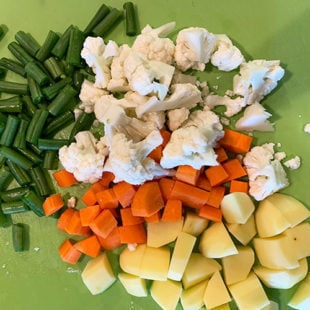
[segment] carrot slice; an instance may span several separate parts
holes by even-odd
[[[77,183],[77,181],[73,174],[64,169],[57,171],[52,174],[59,187],[69,187]]]
[[[122,244],[127,243],[138,243],[136,244],[146,243],[147,239],[146,231],[144,225],[145,224],[137,224],[135,225],[120,226],[119,228],[120,238]]]
[[[56,193],[47,197],[44,201],[42,206],[44,210],[45,215],[48,216],[52,214],[53,214],[59,210],[64,206],[64,202],[60,193]]]
[[[161,129],[160,132],[163,139],[163,140],[162,144],[158,146],[150,153],[149,153],[148,157],[152,158],[154,160],[159,163],[161,159],[163,150],[165,146],[166,146],[170,139],[171,135],[172,134],[168,131],[164,129]]]
[[[215,186],[219,185],[227,181],[229,177],[228,173],[226,171],[221,164],[216,166],[213,166],[208,168],[205,170],[205,174],[209,180],[212,187]]]
[[[79,251],[82,253],[94,258],[98,256],[101,251],[101,245],[96,236],[97,235],[92,235],[81,240],[74,244],[74,247]]]
[[[57,227],[59,230],[66,231],[66,228],[69,222],[75,211],[73,208],[67,208],[60,216],[58,219],[57,223]]]
[[[65,228],[65,230],[68,234],[81,236],[86,235],[87,235],[91,232],[90,231],[89,227],[83,227],[81,222],[80,213],[78,210],[74,210],[74,211]]]
[[[82,195],[81,199],[84,203],[87,206],[91,206],[96,204],[97,203],[97,199],[95,190],[91,188],[90,188]]]
[[[136,192],[135,187],[131,184],[128,183],[124,181],[118,183],[113,186],[113,190],[117,199],[123,208],[129,207],[131,203]]]
[[[230,193],[235,192],[243,192],[248,193],[249,187],[249,183],[245,181],[233,180],[230,183],[230,190],[229,188]]]
[[[215,222],[221,222],[222,220],[222,213],[220,209],[219,208],[215,208],[211,206],[206,205],[202,207],[199,210],[198,214],[199,216],[209,220],[211,220]]]
[[[94,233],[99,236],[106,238],[117,225],[117,221],[112,213],[109,209],[103,209],[105,210],[101,211],[99,215],[91,222],[89,226]]]
[[[168,199],[165,206],[163,210],[162,221],[166,222],[177,221],[181,220],[182,218],[182,202],[183,201],[179,200]]]
[[[205,174],[201,174],[199,178],[198,179],[197,184],[196,186],[202,189],[209,191],[211,190],[211,186],[210,182],[206,176]]]
[[[101,208],[103,209],[110,208],[117,208],[118,206],[118,200],[112,188],[110,188],[98,192],[95,194],[98,202]]]
[[[164,207],[164,202],[159,185],[157,181],[151,181],[143,184],[139,187],[134,197],[131,205],[132,209],[132,213],[134,216],[147,217],[157,212]]]
[[[224,129],[224,134],[223,138],[219,141],[219,144],[227,150],[236,153],[245,153],[249,151],[253,139],[254,138],[250,136],[230,129]]]
[[[142,217],[135,216],[132,214],[132,210],[129,206],[129,208],[121,209],[120,212],[122,224],[124,226],[128,225],[132,225],[139,224],[144,222],[144,218]]]
[[[160,221],[161,217],[161,211],[159,211],[154,214],[148,217],[144,217],[145,222],[150,223],[156,223]]]
[[[175,183],[170,194],[169,199],[174,199],[181,200],[186,206],[194,208],[199,208],[207,203],[207,202],[209,198],[209,192],[202,189],[186,183],[179,181],[175,181]]]
[[[88,206],[79,210],[80,213],[80,217],[82,226],[89,226],[92,221],[98,216],[101,211],[101,209],[99,205],[95,205],[91,206]]]
[[[108,236],[104,238],[98,235],[97,236],[98,239],[102,247],[106,250],[111,250],[116,248],[120,246],[121,244],[119,231],[118,227],[116,227],[107,235]]]
[[[227,160],[228,158],[228,156],[224,148],[223,147],[219,147],[215,149],[214,148],[215,153],[217,156],[217,162],[220,163],[221,163]]]
[[[222,164],[223,167],[228,174],[229,175],[228,180],[228,181],[242,177],[247,175],[247,173],[245,169],[242,165],[240,161],[238,159],[234,158],[235,159],[231,159],[223,163]]]
[[[105,188],[109,188],[111,183],[114,179],[115,177],[113,173],[112,172],[104,171],[102,175],[100,180],[98,182]]]
[[[225,187],[223,186],[215,186],[217,187],[212,187],[209,197],[208,202],[207,204],[213,207],[218,208],[220,207],[221,202],[224,197],[225,193]]]
[[[177,168],[175,177],[179,180],[192,185],[196,185],[199,177],[201,173],[201,171],[200,169],[196,169],[189,165],[181,165]]]
[[[76,264],[80,258],[82,254],[79,250],[75,248],[72,242],[68,239],[66,239],[60,246],[58,249],[58,251],[62,260],[65,262],[72,264]]]
[[[160,188],[164,201],[167,201],[168,198],[175,183],[175,180],[168,178],[164,178],[166,177],[159,179],[159,184]]]

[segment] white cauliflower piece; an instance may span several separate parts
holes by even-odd
[[[141,119],[145,122],[149,123],[150,124],[154,124],[154,128],[161,129],[164,127],[166,120],[166,115],[164,111],[160,111],[156,112],[150,112],[143,115]]]
[[[260,103],[256,102],[246,108],[242,117],[237,121],[235,125],[236,129],[240,130],[251,131],[255,130],[260,131],[274,131],[274,129],[273,124],[269,122],[268,118],[269,118],[273,115],[269,113],[265,110],[265,109]]]
[[[169,110],[167,114],[168,118],[167,125],[168,123],[168,128],[172,131],[176,130],[178,128],[187,120],[190,113],[189,109],[185,107],[184,107],[177,109]]]
[[[226,107],[226,111],[224,113],[225,116],[230,117],[235,115],[241,111],[244,106],[245,108],[246,104],[245,99],[241,97],[231,98],[226,95],[222,96],[218,95],[210,94],[205,97],[204,102],[205,105],[212,109],[216,106],[224,106]]]
[[[91,67],[96,76],[95,77],[95,87],[106,88],[111,78],[110,69],[109,67],[111,62],[112,57],[117,55],[118,49],[116,43],[112,41],[106,46],[102,38],[100,37],[87,37],[83,44],[83,48],[81,52],[81,56],[86,62],[89,67]]]
[[[181,30],[178,34],[176,39],[175,56],[174,54],[177,67],[182,71],[185,71],[191,68],[201,71],[205,70],[205,64],[209,62],[211,55],[213,52],[215,47],[216,37],[214,34],[210,33],[204,28],[195,27],[191,27]]]
[[[305,124],[304,128],[304,132],[306,133],[310,133],[310,123],[306,124]]]
[[[300,169],[299,168],[301,164],[301,158],[298,156],[296,156],[284,162],[284,165],[288,168],[294,170]]]
[[[162,62],[152,60],[148,60],[144,54],[132,51],[131,51],[127,57],[124,61],[124,74],[128,81],[129,85],[131,89],[137,92],[141,95],[155,94],[160,100],[164,99],[168,92],[174,72],[175,67]]]
[[[226,35],[220,34],[221,35],[216,35],[215,50],[212,55],[211,58],[211,62],[214,66],[218,67],[219,70],[226,71],[231,71],[235,69],[240,66],[240,64],[244,62],[244,58],[240,50],[235,46],[234,46],[232,42]]]
[[[59,158],[61,163],[66,170],[74,174],[75,177],[79,182],[94,183],[100,179],[102,175],[105,158],[107,154],[106,149],[101,146],[98,149],[97,145],[97,141],[90,131],[82,131],[75,135],[76,142],[71,143],[69,146],[64,146],[60,148],[59,153]]]
[[[195,107],[201,100],[201,94],[199,90],[195,85],[189,83],[187,84],[176,84],[172,85],[170,89],[171,93],[169,97],[167,97],[163,100],[159,100],[154,96],[149,99],[145,104],[138,105],[136,109],[136,113],[138,117],[141,117],[144,113],[158,111],[163,111],[180,108],[182,107],[191,108]]]
[[[214,112],[206,110],[199,110],[192,113],[188,121],[181,127],[172,132],[171,137],[164,149],[162,158],[160,162],[161,166],[165,168],[172,168],[181,165],[189,165],[196,169],[200,169],[203,165],[212,166],[218,165],[217,156],[213,149],[219,139],[223,137],[224,134],[223,129],[218,117]]]
[[[254,60],[244,63],[242,63],[240,67],[240,73],[234,76],[233,81],[233,90],[234,94],[239,95],[244,97],[247,104],[249,105],[255,102],[259,102],[276,87],[278,82],[284,75],[285,71],[280,65],[280,60]]]
[[[264,145],[258,146],[253,147],[245,156],[243,160],[249,179],[249,194],[258,201],[262,200],[268,196],[288,186],[289,184],[285,171],[280,161],[275,158],[274,149],[274,143],[265,143]]]
[[[118,182],[125,181],[131,184],[139,185],[149,180],[159,177],[170,175],[171,172],[163,168],[151,158],[147,157],[150,152],[162,143],[163,139],[159,131],[155,130],[150,133],[145,139],[135,144],[132,140],[128,140],[126,136],[122,133],[118,133],[113,136],[110,147],[110,155],[105,164],[104,170],[112,172],[115,176],[114,182]]]
[[[172,63],[174,55],[175,46],[172,40],[168,38],[164,38],[175,28],[175,22],[171,22],[161,26],[157,28],[153,28],[149,25],[147,25],[142,29],[141,34],[137,36],[132,46],[132,49],[138,52],[145,54],[149,60],[154,60],[170,64]]]
[[[93,112],[96,101],[102,96],[107,94],[107,91],[104,90],[95,86],[94,83],[91,82],[86,79],[85,79],[82,84],[80,92],[79,97],[82,102],[79,106],[79,108],[83,110],[87,113],[89,113]]]

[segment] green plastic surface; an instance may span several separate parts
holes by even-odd
[[[276,131],[272,133],[256,134],[255,143],[273,142],[282,146],[276,149],[287,152],[288,158],[299,154],[302,160],[302,167],[296,171],[288,171],[291,186],[282,192],[291,194],[310,207],[309,175],[310,171],[310,134],[303,132],[304,125],[310,122],[310,64],[308,60],[310,53],[310,35],[309,31],[310,5],[309,0],[264,0],[258,1],[240,0],[236,1],[202,0],[162,0],[151,1],[136,0],[141,28],[148,23],[155,27],[173,20],[178,24],[176,30],[190,26],[202,26],[214,33],[226,33],[242,51],[247,59],[280,59],[287,73],[276,90],[264,100],[264,104],[273,115],[272,119],[276,124]],[[29,250],[19,254],[13,251],[10,228],[0,229],[0,308],[4,310],[69,309],[80,310],[114,309],[121,310],[129,309],[136,310],[144,309],[153,310],[160,308],[149,298],[136,298],[128,295],[118,282],[105,292],[96,296],[92,296],[82,282],[80,274],[88,259],[84,257],[79,264],[71,266],[60,261],[57,250],[59,245],[67,236],[55,229],[56,220],[52,218],[38,218],[31,212],[14,216],[14,221],[26,224],[29,230]],[[8,31],[0,42],[0,56],[11,56],[6,47],[19,29],[31,33],[41,44],[50,29],[62,33],[71,23],[84,28],[102,2],[98,0],[87,1],[73,0],[0,0],[0,24],[6,26]],[[200,76],[208,80],[211,86],[219,86],[219,93],[231,87],[231,74],[220,74],[212,69]],[[131,43],[134,39],[125,36],[124,23],[120,23],[105,39],[113,39],[119,43]],[[287,291],[269,291],[271,299],[278,301],[281,309],[287,309],[286,304],[294,289]],[[122,9],[123,1],[105,1],[106,4]],[[108,253],[114,269],[117,270],[116,252]]]

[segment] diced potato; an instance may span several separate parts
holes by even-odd
[[[165,245],[166,245],[171,242],[175,241],[183,226],[183,219],[179,221],[165,222],[161,221],[156,223],[148,223],[147,226],[147,245],[153,247],[159,247]]]
[[[202,254],[207,257],[212,258],[220,258],[238,253],[237,249],[223,223],[222,222],[214,223],[204,231],[201,237],[199,245],[199,249]]]
[[[262,266],[255,266],[253,269],[255,273],[266,286],[271,288],[282,289],[288,289],[292,287],[306,277],[308,271],[308,267],[307,260],[308,259],[304,258],[299,261],[300,266],[294,269],[283,269],[279,270],[267,268]]]
[[[243,224],[246,223],[251,214],[254,212],[255,208],[254,204],[252,200],[248,194],[241,192],[234,192],[224,196],[221,203],[221,208],[223,215],[224,219],[229,223]]]
[[[307,277],[301,282],[288,304],[291,307],[295,309],[304,310],[309,310],[310,308],[310,273],[308,273]]]
[[[209,222],[208,220],[201,217],[195,213],[193,212],[187,212],[184,223],[182,231],[192,235],[195,236],[199,236],[207,227]]]
[[[184,232],[181,232],[178,237],[175,244],[170,262],[168,273],[168,278],[176,281],[180,281],[181,280],[187,264],[193,249],[196,241],[196,237]]]
[[[245,246],[253,239],[257,232],[255,222],[254,215],[252,214],[249,218],[246,223],[242,224],[234,224],[226,223],[226,226],[230,233],[240,242]]]
[[[223,305],[231,301],[231,298],[219,271],[216,271],[212,276],[208,282],[207,285],[204,295],[203,299],[205,305],[207,309],[211,309],[215,307]]]
[[[150,290],[151,295],[154,300],[162,309],[169,310],[175,310],[180,297],[182,292],[182,287],[181,282],[174,281],[169,279],[165,281],[159,281],[155,280],[152,284]]]
[[[148,295],[147,290],[146,283],[145,279],[142,278],[138,276],[122,272],[118,274],[118,277],[128,294],[139,297],[145,297]]]
[[[251,272],[247,279],[234,284],[228,286],[229,290],[233,297],[237,305],[239,310],[260,309],[269,305],[270,303],[266,294],[259,280],[255,274]]]
[[[230,308],[229,303],[227,303],[222,305],[221,305],[212,309],[213,310],[230,310]]]
[[[184,310],[200,310],[204,304],[204,303],[203,299],[207,284],[207,281],[203,281],[199,283],[184,290],[183,291],[181,297],[181,303]]]
[[[227,256],[222,258],[222,263],[225,282],[228,285],[234,284],[234,283],[245,280],[248,276],[254,263],[255,259],[255,255],[253,250],[251,247],[247,247],[237,246],[238,254]]]
[[[82,272],[81,276],[84,283],[90,292],[94,295],[101,293],[107,289],[116,281],[116,277],[115,277],[106,253],[104,253],[89,261]]]
[[[119,259],[121,269],[125,272],[135,275],[140,276],[140,267],[144,253],[146,249],[146,245],[145,244],[141,244],[136,247],[135,250],[130,250],[127,246],[121,253]]]
[[[182,278],[183,287],[186,289],[194,285],[198,284],[198,283],[211,277],[212,274],[222,269],[222,266],[215,260],[204,256],[200,253],[192,253],[190,257]]]
[[[260,310],[279,310],[279,306],[278,303],[274,302],[275,301],[270,300],[270,304],[265,307],[264,307]]]

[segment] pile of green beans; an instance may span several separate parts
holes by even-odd
[[[0,57],[0,93],[7,94],[0,99],[0,227],[12,226],[13,241],[15,251],[24,251],[23,241],[25,230],[21,223],[15,224],[12,215],[22,212],[32,211],[40,217],[45,215],[42,205],[46,197],[55,191],[49,172],[58,168],[58,151],[62,146],[70,144],[78,131],[90,129],[95,119],[94,113],[82,112],[76,120],[73,110],[79,105],[79,94],[81,85],[85,79],[94,80],[94,74],[86,65],[81,56],[81,52],[86,36],[104,36],[125,17],[127,35],[134,35],[138,33],[135,15],[135,8],[132,3],[126,2],[122,11],[102,4],[83,30],[72,24],[60,34],[52,30],[48,32],[44,41],[40,44],[31,34],[21,30],[15,34],[15,40],[7,44],[13,58]],[[23,82],[13,82],[4,80],[8,70],[22,78]],[[57,134],[66,128],[71,129],[67,139],[56,138]]]

